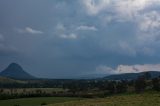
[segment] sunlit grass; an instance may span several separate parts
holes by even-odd
[[[42,103],[49,104],[60,103],[70,101],[80,100],[80,98],[76,98],[64,97],[37,97],[33,98],[28,98],[16,99],[4,100],[0,100],[0,106],[12,106],[16,105],[23,106],[41,106]]]
[[[103,98],[92,99],[86,100],[74,101],[62,103],[55,104],[49,105],[47,106],[160,106],[160,92],[148,92],[150,93],[137,94],[133,94],[114,96]]]

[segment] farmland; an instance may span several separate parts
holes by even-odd
[[[139,93],[141,94],[134,93],[130,94],[124,93],[125,94],[114,95],[103,98],[95,98],[89,99],[85,98],[81,99],[83,98],[63,97],[40,97],[30,98],[14,99],[4,100],[0,100],[0,106],[12,106],[16,105],[23,106],[40,106],[43,104],[47,105],[48,106],[159,106],[160,104],[160,92],[150,91],[149,92]]]
[[[28,98],[14,99],[4,100],[0,100],[0,106],[17,106],[15,105],[20,106],[41,106],[42,104],[46,105],[44,104],[52,104],[66,102],[71,101],[80,100],[80,98],[63,97],[37,97],[35,98]]]
[[[55,92],[61,92],[66,91],[64,89],[60,88],[8,88],[4,89],[0,89],[3,90],[3,93],[7,94],[5,93],[12,94],[23,94],[21,93],[25,94],[34,93],[38,93],[39,92],[44,93],[44,92],[48,94],[51,93],[55,93],[53,92],[57,93]]]

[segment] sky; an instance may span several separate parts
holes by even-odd
[[[72,77],[80,75],[99,74],[107,74],[124,73],[150,71],[160,71],[160,0],[13,0],[0,0],[0,70],[2,70],[10,64],[10,63],[15,62],[19,64],[28,72],[35,76],[49,78],[57,78]]]

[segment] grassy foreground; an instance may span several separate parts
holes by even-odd
[[[76,98],[62,97],[37,97],[39,98],[35,97],[37,98],[28,98],[16,99],[4,100],[0,100],[0,106],[12,106],[16,105],[23,106],[41,106],[42,103],[50,104],[59,103],[70,101],[80,100],[80,98]]]
[[[103,98],[92,99],[86,100],[74,101],[62,103],[60,103],[49,105],[47,106],[160,106],[160,92],[147,92],[149,93],[137,94],[130,94],[114,96]]]
[[[77,98],[63,97],[47,97],[29,98],[16,99],[4,100],[0,100],[0,106],[12,106],[16,105],[23,106],[41,106],[42,102],[43,103],[49,104],[46,106],[160,106],[160,92],[145,92],[147,93],[137,94],[125,94],[112,96],[104,98],[86,99]]]

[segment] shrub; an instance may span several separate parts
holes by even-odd
[[[40,104],[42,105],[41,106],[47,105],[48,104],[44,102]]]
[[[135,82],[135,88],[136,92],[139,92],[137,93],[142,92],[144,91],[146,87],[146,83],[144,78],[143,77],[139,77]]]
[[[19,104],[15,104],[14,106],[21,106]]]
[[[152,78],[153,90],[160,91],[160,82],[159,78],[154,78],[153,80]]]

